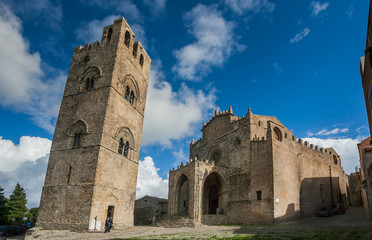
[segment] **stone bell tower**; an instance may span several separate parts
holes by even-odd
[[[78,229],[87,230],[93,226],[96,219],[101,222],[101,230],[104,225],[105,217],[112,216],[115,227],[132,226],[140,147],[150,67],[151,60],[139,42],[134,42],[135,35],[124,18],[120,18],[111,25],[104,28],[101,43],[97,42],[75,48],[55,130],[40,206],[38,222],[39,226],[48,229]]]

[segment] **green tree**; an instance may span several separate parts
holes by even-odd
[[[31,219],[31,225],[34,226],[35,226],[37,220],[39,207],[33,207],[35,208],[31,208],[29,211]]]
[[[8,215],[9,213],[7,205],[6,207],[7,202],[7,198],[5,198],[4,194],[4,190],[0,185],[0,225],[4,225],[8,223]]]
[[[15,223],[23,223],[23,219],[27,214],[28,210],[26,206],[27,202],[26,195],[26,193],[23,187],[21,187],[19,183],[17,183],[13,192],[10,196],[9,200],[7,202],[6,206],[7,206],[9,210],[8,219],[9,222],[14,222],[12,221],[13,217],[15,219]]]

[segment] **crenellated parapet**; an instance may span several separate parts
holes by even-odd
[[[88,43],[83,46],[79,46],[74,48],[73,57],[78,59],[82,59],[86,62],[89,62],[90,58],[89,55],[97,54],[97,52],[104,51],[105,56],[110,52],[113,56],[117,55],[117,52],[126,52],[125,56],[133,58],[134,61],[138,63],[139,67],[143,69],[146,73],[149,71],[151,60],[147,53],[140,42],[135,40],[135,35],[130,27],[124,18],[120,18],[116,20],[115,19],[114,24],[105,27],[103,30],[101,42],[97,40],[93,44]]]
[[[201,164],[205,164],[213,167],[215,166],[215,162],[207,159],[195,157],[194,158],[190,158],[189,161],[187,161],[185,165],[183,162],[178,166],[169,170],[170,173],[176,171],[193,166],[196,164],[198,167],[200,163]]]

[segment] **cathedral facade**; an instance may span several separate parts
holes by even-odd
[[[284,221],[301,217],[314,216],[320,207],[339,203],[348,206],[348,178],[341,165],[341,160],[338,154],[331,148],[322,148],[296,138],[291,131],[282,124],[277,118],[253,114],[249,108],[247,115],[240,117],[234,115],[231,106],[228,111],[220,112],[216,110],[214,115],[202,128],[202,138],[196,141],[192,140],[190,146],[190,159],[186,164],[182,164],[175,169],[170,170],[169,175],[168,216],[177,215],[192,217],[195,221],[207,224],[238,223],[270,223]]]

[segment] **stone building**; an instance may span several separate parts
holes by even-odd
[[[370,143],[372,137],[368,137],[358,144],[358,148],[360,160],[360,172],[361,190],[361,194],[363,206],[367,215],[371,220],[372,218],[372,190],[371,192],[372,186],[372,147]]]
[[[197,221],[207,224],[232,223],[269,223],[296,218],[303,216],[315,216],[316,212],[321,206],[342,203],[348,207],[347,189],[348,185],[348,177],[342,169],[340,156],[331,148],[322,148],[296,138],[291,131],[287,128],[275,117],[258,115],[252,113],[249,108],[246,116],[240,117],[234,115],[231,106],[228,111],[220,112],[216,110],[214,115],[202,128],[202,138],[196,141],[192,140],[190,147],[190,161],[169,172],[168,216],[181,215],[188,216]]]
[[[104,28],[101,43],[97,41],[91,45],[87,43],[84,47],[78,46],[74,51],[54,135],[44,186],[42,192],[38,221],[39,226],[49,229],[87,229],[104,224],[106,217],[112,216],[116,228],[133,225],[133,213],[136,189],[139,155],[151,59],[138,41],[134,41],[135,35],[124,18],[119,18],[111,25]]]
[[[362,206],[362,195],[361,190],[362,192],[361,180],[361,176],[360,172],[354,172],[349,175],[349,197],[350,205],[353,206]]]
[[[367,31],[367,36],[365,52],[365,56],[361,57],[360,62],[360,69],[364,96],[369,125],[370,135],[372,135],[372,6],[370,1],[369,12],[368,24]],[[358,146],[360,154],[361,177],[364,182],[363,186],[365,193],[366,209],[369,213],[370,218],[372,218],[372,151],[370,150],[372,146],[371,142],[368,143],[364,141]]]
[[[166,218],[167,214],[168,206],[168,200],[166,199],[159,198],[146,195],[146,196],[143,197],[135,201],[134,212],[134,225],[149,225],[154,223],[155,222]]]

